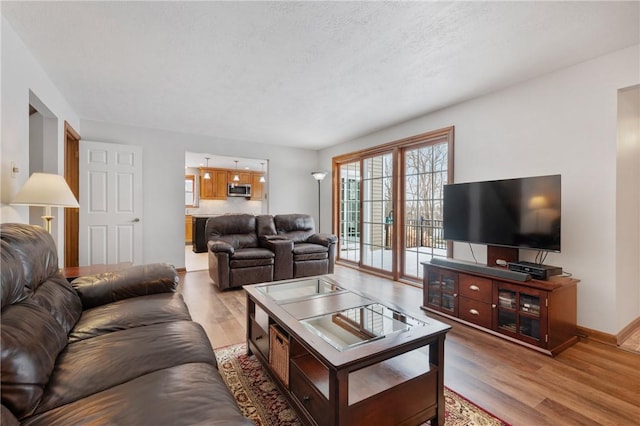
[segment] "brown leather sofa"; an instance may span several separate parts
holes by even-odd
[[[70,425],[95,424],[132,425],[253,424],[243,417],[217,370],[216,358],[203,328],[192,320],[181,295],[176,293],[178,278],[174,267],[164,264],[137,266],[119,273],[81,277],[70,283],[60,274],[54,240],[43,228],[20,224],[1,224],[0,228],[1,260],[1,425]]]
[[[272,281],[275,255],[272,251],[260,245],[256,231],[256,216],[247,214],[231,214],[208,218],[205,229],[208,251],[209,274],[214,283],[221,289],[226,289],[232,287],[240,287],[245,284]]]
[[[228,214],[208,219],[205,230],[209,252],[209,274],[213,282],[221,289],[225,289],[249,284],[333,273],[334,270],[336,235],[316,233],[313,218],[307,214],[269,215]]]
[[[281,279],[292,278],[334,273],[335,250],[337,239],[336,235],[316,233],[313,216],[302,214],[286,214],[273,216],[273,225],[275,232],[267,231],[267,227],[262,227],[262,236],[267,240],[271,238],[284,239],[290,241],[290,249],[282,254],[292,269]]]

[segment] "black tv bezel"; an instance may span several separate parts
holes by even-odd
[[[561,253],[562,247],[562,174],[551,174],[547,175],[542,175],[511,178],[486,180],[482,181],[462,182],[457,182],[445,185],[445,188],[449,186],[469,185],[501,182],[508,181],[520,181],[528,179],[532,179],[550,177],[559,177],[560,211],[560,226],[558,238],[558,249],[552,248],[544,248],[527,245],[512,245],[492,242],[488,241],[448,238],[446,238],[445,223],[446,213],[445,215],[446,208],[445,193],[443,188],[443,237],[446,241],[462,243],[479,244],[490,246],[537,251],[546,252]]]

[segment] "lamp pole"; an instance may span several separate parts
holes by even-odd
[[[320,232],[320,228],[321,220],[320,218],[321,214],[321,189],[320,185],[322,180],[326,177],[327,173],[322,171],[317,171],[315,172],[311,172],[311,174],[318,184],[318,227],[317,231]]]

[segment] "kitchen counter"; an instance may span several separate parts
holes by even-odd
[[[204,214],[192,214],[192,248],[193,252],[198,253],[207,252],[207,244],[205,234],[205,227],[207,219],[211,217],[219,216],[220,215],[212,214],[208,215]]]

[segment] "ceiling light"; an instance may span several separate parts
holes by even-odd
[[[209,180],[207,179],[211,179],[211,176],[209,171],[207,170],[204,175],[203,178]],[[208,169],[208,162],[210,158],[211,157],[205,157],[206,159],[206,166]]]
[[[262,174],[259,180],[259,182],[263,183],[267,182],[266,181],[264,174],[264,163],[261,162],[260,165],[261,163]]]
[[[239,182],[240,180],[238,173],[238,160],[234,160],[236,164],[236,174],[234,175],[232,180],[235,182]]]

